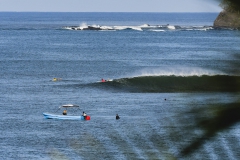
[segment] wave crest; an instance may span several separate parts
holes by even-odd
[[[128,78],[123,78],[114,80],[111,82],[104,83],[99,83],[102,89],[116,89],[121,90],[126,92],[149,93],[169,93],[192,92],[240,92],[240,76],[219,75],[207,76],[209,75],[195,76],[177,76],[171,75],[173,76],[144,76]]]
[[[208,70],[200,68],[194,68],[175,66],[174,67],[170,67],[164,68],[165,67],[159,68],[149,68],[143,69],[139,71],[138,71],[132,75],[132,77],[147,76],[184,76],[182,77],[189,76],[199,76],[206,75],[210,76],[219,75],[226,75],[225,73],[217,71],[212,70]]]
[[[211,26],[187,26],[169,25],[170,24],[162,25],[153,25],[145,24],[137,26],[111,26],[103,25],[105,26],[95,25],[88,25],[85,23],[83,23],[79,26],[69,26],[63,27],[63,29],[74,30],[106,30],[104,31],[113,30],[128,30],[145,31],[152,31],[156,32],[167,31],[173,31],[171,30],[178,31],[205,31],[213,29],[215,29]]]

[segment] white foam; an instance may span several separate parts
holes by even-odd
[[[150,31],[159,32],[165,32],[165,30],[152,30]]]
[[[151,76],[180,76],[184,77],[189,76],[201,76],[206,75],[210,76],[219,75],[226,75],[225,73],[218,71],[210,70],[199,68],[193,67],[195,68],[183,67],[175,66],[175,67],[157,68],[149,68],[143,69],[139,71],[138,71],[131,76],[134,77]]]
[[[64,29],[70,30],[74,30],[73,29],[72,27],[64,27]]]
[[[140,27],[131,27],[131,29],[139,31],[142,31],[142,28]]]
[[[88,28],[88,27],[87,23],[83,23],[78,27],[76,28],[78,28],[82,30],[82,29],[87,28]]]
[[[144,24],[138,27],[145,28],[150,28],[152,27],[148,24]]]
[[[101,26],[100,28],[104,30],[114,30],[114,28],[110,26]]]
[[[175,30],[200,31],[206,31],[214,28],[210,26],[177,26],[166,24],[168,25],[153,25],[145,24],[137,26],[103,26],[92,24],[94,25],[87,25],[87,23],[82,23],[78,27],[74,26],[76,27],[67,26],[69,27],[64,27],[64,29],[73,30],[82,30],[90,28],[88,27],[93,27],[93,29],[105,31],[103,30],[116,30],[114,31],[120,30],[124,30],[128,29],[140,31],[149,31],[162,32],[171,30]]]
[[[177,28],[174,26],[168,25],[167,27],[168,29],[175,30]]]
[[[113,28],[117,30],[123,30],[129,28],[128,26],[114,26]]]
[[[142,31],[142,28],[137,26],[114,26],[113,28],[117,30],[121,30],[130,29],[141,31]]]
[[[99,30],[99,32],[106,32],[117,31],[114,29],[101,29],[103,30]]]

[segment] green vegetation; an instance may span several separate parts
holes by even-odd
[[[220,1],[220,5],[223,9],[223,11],[222,11],[214,22],[214,27],[225,28],[240,29],[240,1],[238,0],[218,0]]]
[[[190,121],[194,121],[196,123],[188,131],[189,135],[194,129],[198,129],[202,130],[202,135],[197,138],[188,140],[190,143],[182,149],[180,155],[186,157],[195,152],[204,145],[204,143],[211,140],[220,132],[230,129],[234,125],[240,122],[240,98],[234,102],[227,104],[213,104],[209,105],[205,108],[192,110],[185,114],[192,114],[193,119]],[[240,0],[218,0],[222,3],[220,5],[224,10],[219,16],[216,20],[221,21],[220,25],[229,24],[229,26],[233,26],[232,22],[237,20],[240,24]],[[240,63],[231,64],[234,73],[239,73],[236,68],[239,68]],[[233,84],[236,89],[240,89],[240,85],[237,83],[238,79]],[[240,60],[240,54],[235,54],[236,60]],[[228,22],[222,22],[226,20]],[[232,94],[238,94],[237,92]]]
[[[232,12],[239,12],[240,10],[240,1],[238,0],[221,0],[221,4],[220,5],[224,10]]]

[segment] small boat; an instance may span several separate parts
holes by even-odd
[[[62,115],[61,114],[45,113],[47,112],[43,113],[43,114],[46,119],[56,119],[71,120],[90,120],[90,116],[88,115],[85,116],[81,115],[68,115],[67,113],[67,109],[70,108],[79,108],[79,106],[78,105],[70,104],[66,104],[68,105],[63,105],[59,107],[59,109],[64,108]]]

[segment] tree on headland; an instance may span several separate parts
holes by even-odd
[[[238,0],[221,0],[221,4],[220,5],[224,10],[233,11],[233,12],[238,11],[240,10],[240,1]]]
[[[240,28],[240,1],[238,0],[218,0],[220,1],[220,5],[223,9],[223,10],[218,16],[214,22],[214,27],[219,28],[234,28],[232,29]]]

